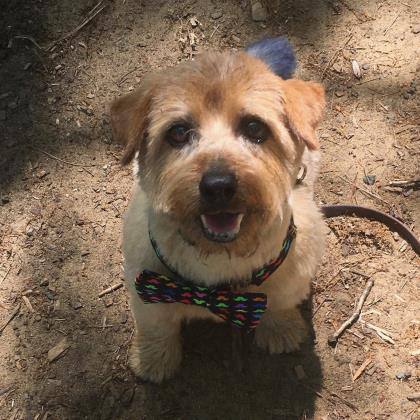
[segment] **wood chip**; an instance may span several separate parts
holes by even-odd
[[[352,380],[353,382],[359,378],[365,370],[367,367],[372,361],[370,358],[367,358],[363,363],[357,370],[354,374],[352,378]]]
[[[66,350],[70,347],[70,343],[68,341],[66,337],[64,337],[59,343],[48,351],[48,360],[50,363],[56,360],[63,355]]]
[[[22,296],[22,298],[25,304],[29,310],[30,312],[34,313],[35,311],[32,306],[30,301],[27,296]]]
[[[104,296],[105,295],[117,290],[123,286],[123,283],[118,283],[104,290],[100,293],[98,297],[100,298]]]
[[[352,60],[351,65],[352,63],[352,68],[354,76],[358,79],[360,79],[362,76],[361,70],[359,65],[357,61],[356,60]]]

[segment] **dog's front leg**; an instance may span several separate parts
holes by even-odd
[[[255,334],[255,340],[257,345],[271,354],[288,353],[299,349],[300,345],[306,337],[307,333],[307,327],[304,320],[301,315],[299,309],[296,307],[285,310],[277,310],[269,309],[263,316],[260,323],[256,329]]]
[[[182,358],[182,349],[180,333],[181,320],[177,313],[177,305],[159,304],[148,305],[142,304],[141,309],[135,312],[136,333],[132,343],[131,352],[129,362],[131,368],[137,376],[145,380],[149,380],[158,383],[172,376],[179,366]]]

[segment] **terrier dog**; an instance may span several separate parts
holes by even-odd
[[[134,195],[124,220],[123,243],[126,282],[136,329],[130,356],[130,367],[141,378],[157,382],[172,376],[181,363],[182,353],[180,331],[182,321],[200,318],[229,322],[240,328],[255,329],[255,344],[273,354],[297,350],[305,337],[306,327],[297,307],[310,293],[310,283],[323,254],[325,231],[323,219],[313,200],[313,186],[317,173],[319,146],[315,130],[321,118],[324,105],[324,92],[321,85],[290,78],[295,66],[292,48],[283,37],[259,42],[240,52],[206,53],[197,59],[146,77],[138,90],[114,101],[111,107],[111,120],[114,137],[125,144],[123,163],[136,162]],[[299,170],[305,164],[309,169],[304,183],[296,184]]]

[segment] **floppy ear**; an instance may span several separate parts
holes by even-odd
[[[131,93],[117,99],[112,102],[110,109],[111,122],[113,135],[114,139],[125,146],[125,150],[121,160],[122,164],[128,164],[134,157],[136,152],[140,149],[141,145],[147,134],[148,115],[149,113],[152,95],[152,84],[146,79],[141,87]]]
[[[307,82],[295,79],[291,79],[283,82],[284,103],[287,121],[292,132],[300,141],[303,141],[310,150],[315,150],[319,149],[320,145],[315,131],[321,119],[325,105],[325,96],[323,86],[317,83],[311,82]]]

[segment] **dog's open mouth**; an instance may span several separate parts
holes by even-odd
[[[228,242],[235,239],[239,232],[241,224],[244,215],[240,213],[235,213],[219,212],[221,213],[207,214],[203,214],[200,216],[204,232],[207,238],[214,241],[223,242]]]

